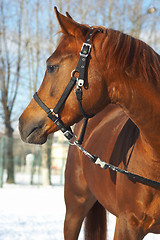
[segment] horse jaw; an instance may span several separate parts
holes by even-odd
[[[40,112],[37,111],[36,110],[33,115],[33,110],[30,114],[30,108],[33,108],[37,110],[34,105],[32,105],[34,101],[32,101],[22,114],[19,119],[19,130],[21,138],[24,142],[34,144],[43,144],[47,141],[48,135],[55,132],[59,130],[59,128],[47,117],[46,113],[41,110],[40,108]],[[60,118],[64,123],[66,127],[72,126],[75,122],[79,122],[82,118],[82,116],[78,114],[78,117],[74,116],[74,113],[67,115],[69,114],[64,113],[64,117]],[[73,116],[70,118],[71,114]],[[73,122],[72,117],[74,120]],[[35,114],[36,111],[37,114]],[[39,116],[38,118],[36,117]]]

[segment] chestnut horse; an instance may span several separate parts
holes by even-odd
[[[94,27],[95,31],[91,39],[91,47],[83,91],[83,98],[82,102],[83,110],[87,115],[98,114],[89,122],[84,142],[83,147],[103,160],[121,168],[149,179],[160,182],[160,84],[160,57],[153,49],[143,42],[120,32],[110,29]],[[104,208],[117,216],[115,235],[114,240],[141,240],[149,232],[160,234],[160,188],[143,184],[124,175],[108,169],[102,169],[93,163],[77,149],[74,145],[69,151],[66,169],[65,195],[66,207],[66,213],[64,229],[64,240],[77,240],[83,219],[88,216],[86,239],[105,240],[105,215]],[[86,41],[88,34],[93,30],[89,26],[80,24],[74,21],[69,15],[65,16],[59,13],[55,7],[56,15],[61,28],[62,35],[57,48],[47,61],[47,70],[37,95],[45,105],[51,108],[55,107],[70,79],[71,74],[77,65],[82,44]],[[26,142],[38,144],[42,144],[46,141],[49,134],[58,130],[57,126],[33,98],[19,119],[19,126],[21,137]],[[58,113],[58,117],[66,128],[80,121],[83,117],[76,99],[74,88],[68,95],[65,102]],[[78,73],[73,72],[77,79]]]

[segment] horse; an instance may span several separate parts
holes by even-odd
[[[143,42],[119,31],[102,27],[93,27],[75,22],[69,14],[63,15],[55,8],[55,13],[61,29],[61,36],[57,48],[47,61],[47,69],[41,85],[37,93],[19,118],[19,129],[22,140],[29,143],[42,144],[46,141],[49,134],[61,129],[66,137],[73,139],[70,127],[77,123],[75,131],[79,136],[80,121],[85,116],[95,116],[89,120],[83,143],[83,147],[107,162],[138,175],[154,181],[160,182],[160,142],[159,138],[160,130],[160,64],[160,57],[150,46]],[[69,150],[65,175],[65,191],[66,213],[64,227],[64,240],[77,240],[83,220],[87,215],[85,239],[106,239],[106,223],[105,208],[117,217],[114,240],[141,240],[149,233],[160,234],[160,188],[143,183],[111,169],[103,169],[91,162],[74,144]],[[75,92],[80,90],[79,102]],[[82,68],[83,74],[79,72],[78,68]],[[76,90],[73,88],[76,80]],[[84,65],[79,63],[85,61]]]

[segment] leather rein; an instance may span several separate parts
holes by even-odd
[[[82,87],[84,86],[85,80],[85,74],[87,70],[87,66],[89,54],[90,54],[91,46],[91,37],[98,32],[103,32],[103,30],[99,29],[95,29],[93,28],[89,33],[88,35],[85,43],[83,43],[80,53],[80,57],[77,65],[75,70],[73,70],[71,74],[71,78],[68,84],[59,100],[54,109],[51,109],[46,106],[42,100],[41,100],[36,92],[33,96],[34,99],[41,108],[46,112],[48,117],[54,122],[64,135],[67,139],[69,142],[69,144],[77,146],[92,162],[104,169],[108,169],[108,168],[112,170],[128,176],[134,182],[139,182],[146,185],[157,188],[160,188],[160,182],[155,181],[141,176],[122,169],[108,163],[102,160],[98,157],[90,153],[81,146],[82,144],[86,129],[89,117],[90,118],[94,116],[88,116],[83,109],[82,102]],[[73,132],[71,128],[66,127],[62,121],[59,117],[58,113],[68,97],[70,93],[75,85],[76,85],[76,87],[75,91],[80,110],[84,118],[84,122],[79,140],[77,137]],[[74,76],[76,72],[80,73],[78,78]]]

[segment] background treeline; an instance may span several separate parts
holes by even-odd
[[[90,25],[103,25],[109,28],[114,28],[142,39],[153,47],[158,52],[160,48],[160,4],[159,0],[97,0],[93,1],[89,0],[47,0],[43,1],[37,0],[0,0],[0,129],[7,137],[12,138],[14,130],[17,129],[17,119],[42,81],[45,70],[45,61],[55,49],[58,37],[57,33],[59,29],[53,9],[55,5],[63,13],[68,11],[75,20],[82,23],[86,23]],[[7,153],[10,160],[8,167],[8,182],[13,182],[14,176],[12,159],[12,141],[8,141]]]

